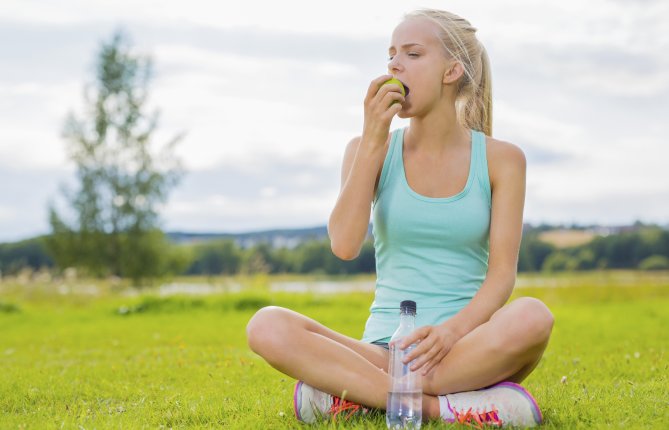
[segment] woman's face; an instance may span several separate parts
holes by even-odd
[[[432,109],[437,102],[441,99],[443,87],[443,78],[448,66],[453,63],[446,58],[444,48],[438,36],[437,25],[428,19],[420,18],[412,18],[404,21],[397,26],[393,33],[389,50],[389,56],[388,71],[410,89],[398,117],[405,118],[420,115]]]

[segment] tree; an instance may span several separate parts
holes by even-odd
[[[653,255],[646,258],[639,263],[639,270],[669,270],[669,258],[663,255]]]
[[[518,271],[523,272],[540,271],[547,257],[556,250],[555,246],[540,240],[537,231],[526,231],[523,234],[519,252]]]
[[[36,270],[44,268],[51,268],[53,265],[53,261],[47,253],[45,244],[44,237],[39,237],[14,243],[6,243],[0,244],[0,276],[11,275],[15,275],[25,269]]]
[[[66,120],[63,135],[67,142],[68,157],[75,163],[79,188],[74,192],[64,189],[65,200],[69,203],[70,217],[65,216],[51,203],[49,209],[49,217],[52,230],[49,248],[56,262],[61,268],[71,266],[83,268],[92,275],[102,276],[109,275],[129,277],[138,282],[144,278],[156,276],[164,270],[166,240],[159,228],[158,206],[166,201],[169,192],[178,182],[182,174],[180,163],[173,151],[181,136],[174,137],[159,151],[153,147],[151,138],[157,126],[159,111],[147,113],[145,107],[148,97],[148,85],[153,72],[151,58],[133,53],[124,32],[116,32],[108,42],[102,44],[97,57],[95,82],[85,90],[86,113],[80,119],[71,113]]]
[[[218,240],[198,245],[194,249],[195,256],[188,269],[186,274],[191,275],[197,275],[202,274],[211,276],[225,274],[230,275],[238,273],[240,269],[242,257],[242,253],[233,240],[228,239]]]

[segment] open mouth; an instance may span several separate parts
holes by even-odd
[[[402,84],[404,87],[405,93],[405,97],[409,95],[410,91],[410,89],[403,81]]]

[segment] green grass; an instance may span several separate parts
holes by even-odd
[[[275,294],[255,285],[251,291],[203,297],[160,297],[148,293],[129,297],[123,295],[126,290],[107,285],[99,288],[98,294],[59,294],[57,284],[21,285],[4,282],[0,284],[0,429],[82,428],[86,429],[169,428],[297,428],[291,407],[294,381],[274,370],[247,348],[244,327],[257,308],[270,304],[290,307],[348,335],[360,337],[372,296],[368,293],[350,293],[339,295]],[[664,428],[669,421],[669,274],[645,275],[629,272],[522,277],[514,296],[530,295],[544,300],[554,312],[556,323],[551,342],[540,365],[524,383],[538,400],[545,414],[545,428]],[[350,428],[386,428],[383,414],[376,414],[341,427]],[[448,428],[435,421],[424,428]],[[338,427],[329,422],[314,428]]]

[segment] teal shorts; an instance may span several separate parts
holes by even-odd
[[[389,350],[389,344],[386,342],[379,341],[375,341],[370,343],[373,345],[381,346],[387,350]]]

